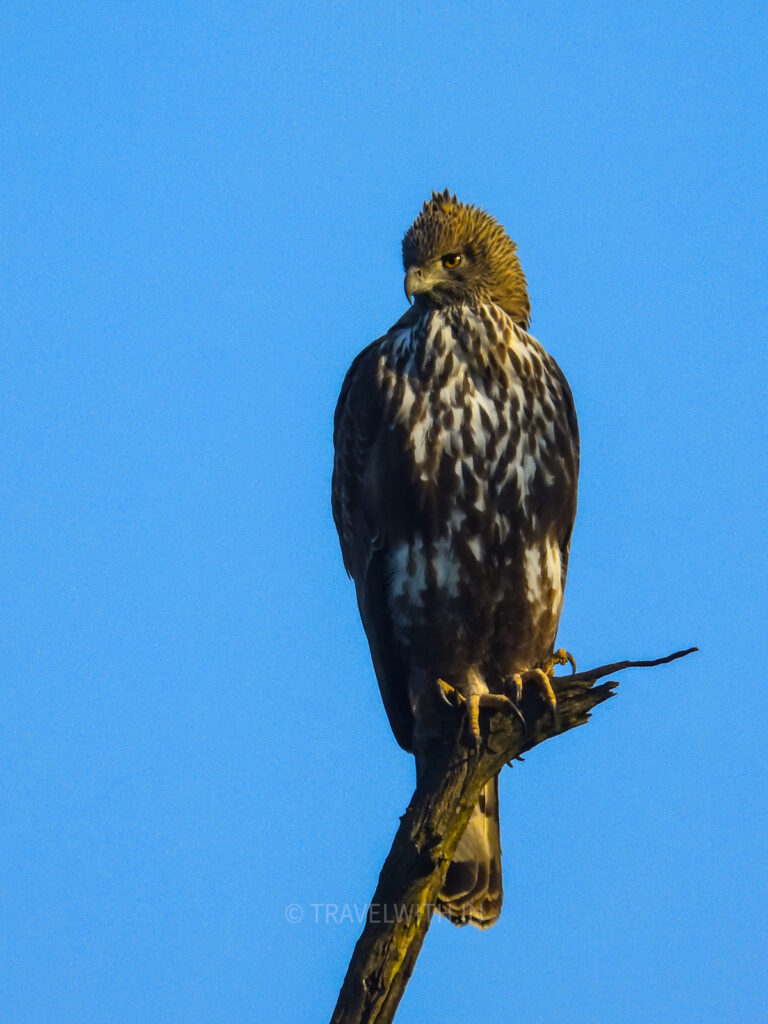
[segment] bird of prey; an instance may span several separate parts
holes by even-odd
[[[398,744],[418,755],[420,739],[434,729],[436,701],[449,698],[465,706],[471,736],[477,740],[479,711],[519,701],[523,679],[536,678],[553,706],[551,667],[571,657],[555,647],[576,506],[579,448],[577,419],[570,388],[557,363],[528,332],[531,304],[515,245],[495,218],[446,191],[432,194],[402,240],[405,292],[412,305],[395,325],[356,356],[343,383],[335,415],[332,507],[346,569],[355,582],[358,604],[386,712]],[[460,841],[439,896],[438,910],[455,923],[489,927],[498,919],[503,899],[497,777],[487,785]]]

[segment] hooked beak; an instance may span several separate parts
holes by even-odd
[[[409,303],[413,303],[413,297],[417,294],[429,290],[430,285],[421,268],[414,266],[410,266],[406,273],[404,285],[405,293]]]

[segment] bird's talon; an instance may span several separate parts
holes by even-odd
[[[538,681],[538,688],[547,703],[551,708],[553,719],[553,723],[557,719],[557,700],[550,681],[550,677],[548,673],[541,669],[533,669],[532,673]]]
[[[483,694],[478,697],[479,705],[493,711],[501,711],[506,714],[511,714],[516,716],[520,722],[523,728],[526,738],[528,734],[526,722],[517,702],[504,694],[487,693]]]
[[[551,684],[549,672],[544,668],[533,668],[521,673],[516,673],[508,678],[507,682],[512,688],[515,696],[514,703],[519,716],[525,727],[526,723],[518,707],[521,702],[524,681],[535,685],[540,694],[549,706],[552,712],[553,722],[557,723],[557,699]],[[555,652],[553,663],[557,660],[557,655],[561,652]],[[564,658],[564,663],[568,660]]]
[[[440,697],[445,704],[450,707],[455,707],[459,702],[460,695],[456,689],[439,677],[437,683],[438,692]],[[449,698],[453,697],[453,701]]]
[[[563,648],[559,648],[553,652],[550,658],[545,661],[541,666],[542,670],[548,675],[552,675],[555,665],[561,665],[570,664],[573,675],[576,673],[576,662],[574,657],[570,652]]]
[[[468,726],[472,744],[476,750],[479,745],[481,737],[480,722],[480,709],[484,708],[493,711],[501,711],[507,714],[513,714],[517,716],[523,727],[526,737],[528,734],[526,722],[517,704],[506,695],[491,693],[474,693],[466,696],[457,689],[442,679],[437,678],[437,687],[440,698],[446,705],[453,708],[465,706]]]

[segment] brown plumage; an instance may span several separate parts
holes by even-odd
[[[419,756],[420,738],[432,732],[438,678],[464,696],[509,692],[512,676],[543,663],[552,653],[560,613],[575,509],[578,468],[578,430],[571,392],[557,364],[526,331],[531,308],[515,246],[498,223],[479,208],[462,204],[447,191],[433,194],[402,241],[406,291],[414,303],[396,325],[356,356],[344,381],[335,414],[333,508],[346,569],[355,582],[358,603],[386,711],[398,744]],[[502,898],[497,782],[487,787],[458,847],[441,893],[439,909],[456,923],[489,927],[499,916]]]

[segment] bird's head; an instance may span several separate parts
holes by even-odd
[[[404,237],[402,245],[406,296],[425,308],[437,308],[464,301],[493,302],[505,310],[519,327],[527,328],[530,320],[530,305],[526,282],[514,244],[500,224],[483,210],[460,202],[447,189],[442,193],[433,193]]]

